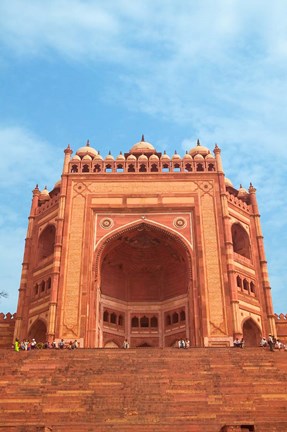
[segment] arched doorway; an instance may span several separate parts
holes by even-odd
[[[259,345],[261,338],[261,330],[252,318],[249,318],[244,322],[243,327],[243,338],[245,342],[245,346],[249,347],[254,346],[259,346]]]
[[[43,342],[42,343],[46,342],[47,336],[47,329],[46,325],[43,320],[39,319],[38,320],[34,322],[29,331],[28,338],[30,340],[34,337],[37,343]]]
[[[99,346],[104,346],[111,337],[116,336],[124,341],[127,336],[131,347],[144,346],[170,346],[170,339],[176,339],[177,334],[183,335],[195,342],[195,327],[193,309],[194,308],[192,295],[191,258],[187,247],[179,237],[159,227],[146,223],[141,223],[116,234],[103,245],[98,269],[100,294],[99,304],[100,316],[98,323],[102,339]],[[177,320],[168,318],[178,316]]]

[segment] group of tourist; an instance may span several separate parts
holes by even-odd
[[[31,341],[29,339],[25,339],[21,341],[20,342],[18,338],[16,338],[13,346],[12,347],[17,353],[21,350],[25,351],[29,351],[35,349],[75,349],[79,348],[79,344],[77,340],[66,342],[62,339],[58,342],[55,340],[51,343],[48,341],[44,343],[40,342],[41,343],[37,343],[34,337]]]
[[[276,349],[281,350],[287,350],[287,347],[283,342],[276,338],[271,334],[270,333],[267,340],[265,337],[262,337],[261,341],[260,342],[260,346],[264,348],[267,347],[269,347],[270,351],[274,351]]]
[[[190,340],[186,338],[187,339],[182,338],[178,340],[176,345],[178,348],[182,348],[186,349],[190,348]]]

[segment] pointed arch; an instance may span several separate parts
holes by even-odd
[[[55,225],[51,224],[49,224],[44,228],[39,237],[38,242],[38,260],[42,260],[50,256],[54,253],[54,249],[56,234],[56,230]]]
[[[231,229],[232,235],[232,239],[234,252],[246,258],[250,259],[251,256],[250,251],[250,241],[249,236],[247,232],[242,226],[241,224],[236,222],[232,225]]]
[[[31,326],[28,333],[28,338],[30,339],[35,338],[35,339],[37,343],[42,342],[42,343],[46,342],[47,336],[47,326],[43,319],[37,319]]]
[[[245,346],[249,347],[254,346],[259,346],[260,341],[262,336],[262,333],[260,328],[253,318],[249,317],[250,318],[245,319],[242,324],[242,332],[245,345]]]

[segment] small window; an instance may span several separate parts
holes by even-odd
[[[94,167],[93,172],[100,172],[101,170],[101,166],[98,164],[97,163]]]
[[[191,164],[187,163],[185,166],[185,171],[190,172],[192,172],[192,168]]]
[[[249,289],[249,284],[247,280],[245,278],[243,281],[243,289],[248,291]]]
[[[237,286],[238,288],[242,288],[242,281],[240,277],[241,276],[237,276],[236,280],[237,282]]]
[[[172,318],[172,322],[173,324],[178,323],[179,319],[178,313],[174,312],[176,313],[173,313]]]
[[[116,324],[117,322],[117,317],[115,313],[112,313],[110,317],[110,321],[112,324]]]
[[[145,164],[141,164],[139,170],[139,172],[147,172],[147,169]]]
[[[185,311],[183,309],[180,313],[180,321],[185,321],[186,319]]]
[[[145,328],[149,327],[149,321],[148,317],[144,316],[140,319],[140,326]]]
[[[82,169],[82,172],[89,172],[90,170],[89,171],[89,166],[85,164]]]
[[[128,172],[135,172],[135,166],[132,164],[131,163],[128,167]]]
[[[131,326],[134,327],[139,327],[139,321],[138,317],[133,317],[131,321]]]
[[[77,173],[78,171],[78,166],[76,165],[72,165],[71,169],[71,173]]]
[[[208,171],[215,171],[215,169],[214,164],[208,164]]]
[[[254,295],[255,293],[255,286],[253,282],[251,282],[250,285],[250,290]]]
[[[104,311],[103,317],[103,321],[108,322],[109,320],[109,315],[108,311]]]
[[[198,162],[196,170],[199,172],[205,171],[204,170],[203,164],[199,163]]]
[[[158,327],[158,320],[156,316],[153,316],[150,321],[151,327],[156,328]]]
[[[118,321],[118,325],[121,326],[123,326],[124,320],[123,321],[123,316],[121,315],[119,315]]]
[[[166,317],[166,325],[169,326],[171,325],[171,317],[172,316],[168,315]]]
[[[158,172],[158,166],[156,164],[152,164],[151,167],[151,172]]]
[[[41,285],[41,292],[44,292],[45,290],[45,281],[42,281],[40,287]]]
[[[47,290],[51,289],[51,278],[48,278],[47,283]]]

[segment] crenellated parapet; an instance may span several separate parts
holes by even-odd
[[[16,319],[16,313],[12,314],[9,312],[5,314],[4,313],[0,313],[0,323],[6,323],[11,322]]]
[[[277,337],[284,342],[287,343],[287,314],[280,313],[282,314],[275,314],[275,323],[277,331]]]
[[[250,213],[250,205],[248,204],[248,200],[246,196],[244,199],[238,197],[233,193],[229,193],[231,192],[227,191],[227,199],[229,203],[240,209],[246,211],[244,212]]]
[[[15,326],[16,318],[16,313],[13,314],[9,313],[3,314],[5,313],[0,313],[0,348],[10,348],[12,344],[13,340],[13,335]]]

